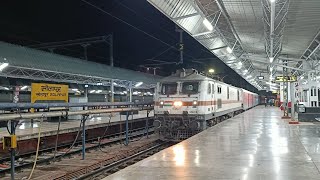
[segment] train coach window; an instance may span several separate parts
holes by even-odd
[[[177,92],[177,83],[163,83],[161,86],[161,94],[165,95],[169,95],[176,94]]]
[[[218,86],[217,90],[219,95],[220,94],[221,94],[222,91],[221,86]]]
[[[230,97],[229,87],[227,87],[227,99],[231,98]]]
[[[212,89],[212,94],[214,94],[214,84],[212,84],[212,88],[211,91]]]
[[[208,87],[207,93],[210,94],[211,94],[211,84],[209,82]]]
[[[237,100],[240,101],[240,94],[238,89],[237,92]]]
[[[199,83],[200,82],[183,82],[182,85],[182,91],[181,89],[182,94],[196,94],[198,93]]]

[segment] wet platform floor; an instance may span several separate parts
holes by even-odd
[[[176,145],[162,151],[139,162],[105,178],[105,180],[146,179],[144,180],[157,179],[179,179],[184,180],[197,179],[239,180],[320,180],[320,124],[305,123],[297,125],[289,125],[287,121],[281,119],[282,112],[278,108],[259,106],[252,109],[223,122]]]

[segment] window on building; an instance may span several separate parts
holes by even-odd
[[[303,90],[303,97],[302,95],[303,99],[302,97],[303,101],[303,102],[307,102],[308,100],[308,96],[307,98],[308,93],[307,90]]]

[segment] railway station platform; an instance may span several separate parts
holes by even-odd
[[[110,116],[108,114],[94,115],[90,116],[86,122],[86,129],[92,129],[102,127],[118,123],[120,121],[126,121],[126,117],[123,114],[121,118],[119,113],[113,113],[110,120],[110,124],[109,125],[109,120]],[[28,121],[21,120],[16,130],[17,140],[24,140],[34,138],[38,136],[39,121],[35,120],[33,124],[28,120]],[[75,132],[79,130],[80,123],[80,119],[73,119],[66,121],[61,121],[59,134]],[[41,125],[41,137],[55,135],[57,132],[58,126],[58,122],[52,122],[44,121]],[[141,111],[137,114],[133,115],[133,119],[135,120],[139,119],[143,119],[147,117],[147,111]],[[6,128],[0,128],[0,137],[9,135]],[[151,111],[148,117],[153,117],[153,111]],[[132,117],[130,116],[128,121],[132,121]]]
[[[80,124],[82,123],[80,119],[72,119],[65,121],[61,121],[60,128],[58,131],[58,122],[51,122],[45,121],[41,123],[40,134],[41,139],[41,143],[40,149],[48,149],[52,148],[56,146],[56,141],[58,140],[58,146],[66,145],[70,145],[74,142],[81,142],[81,137],[79,134],[83,129]],[[89,116],[85,123],[86,135],[86,140],[95,139],[102,136],[118,136],[120,132],[124,132],[125,128],[126,116],[118,113],[113,113],[112,115],[108,114],[98,114]],[[16,129],[17,140],[18,146],[17,150],[21,155],[36,151],[38,138],[39,134],[39,121],[35,121],[32,126],[29,121],[20,120],[19,124]],[[150,127],[153,123],[152,119],[153,115],[153,111],[149,112],[149,117],[147,117],[147,111],[140,111],[139,114],[130,115],[128,119],[129,130],[137,130],[142,128],[140,127],[145,127],[147,122]],[[8,136],[9,134],[6,128],[0,128],[0,139],[4,136]],[[9,156],[9,151],[0,148],[0,158]],[[2,142],[0,142],[0,146],[2,146]]]
[[[303,179],[314,180],[320,179],[320,124],[306,123],[301,123],[297,125],[289,125],[288,121],[281,119],[282,113],[278,108],[270,107],[258,106],[223,122],[200,133],[184,141],[159,152],[137,163],[115,173],[103,179],[105,180],[146,179],[181,179],[186,180],[190,179],[249,180],[299,180]]]

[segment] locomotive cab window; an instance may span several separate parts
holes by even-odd
[[[166,95],[172,95],[177,93],[177,83],[163,83],[161,86],[161,94]]]
[[[198,92],[199,82],[183,82],[182,84],[182,88],[181,93],[184,94],[197,94]]]

